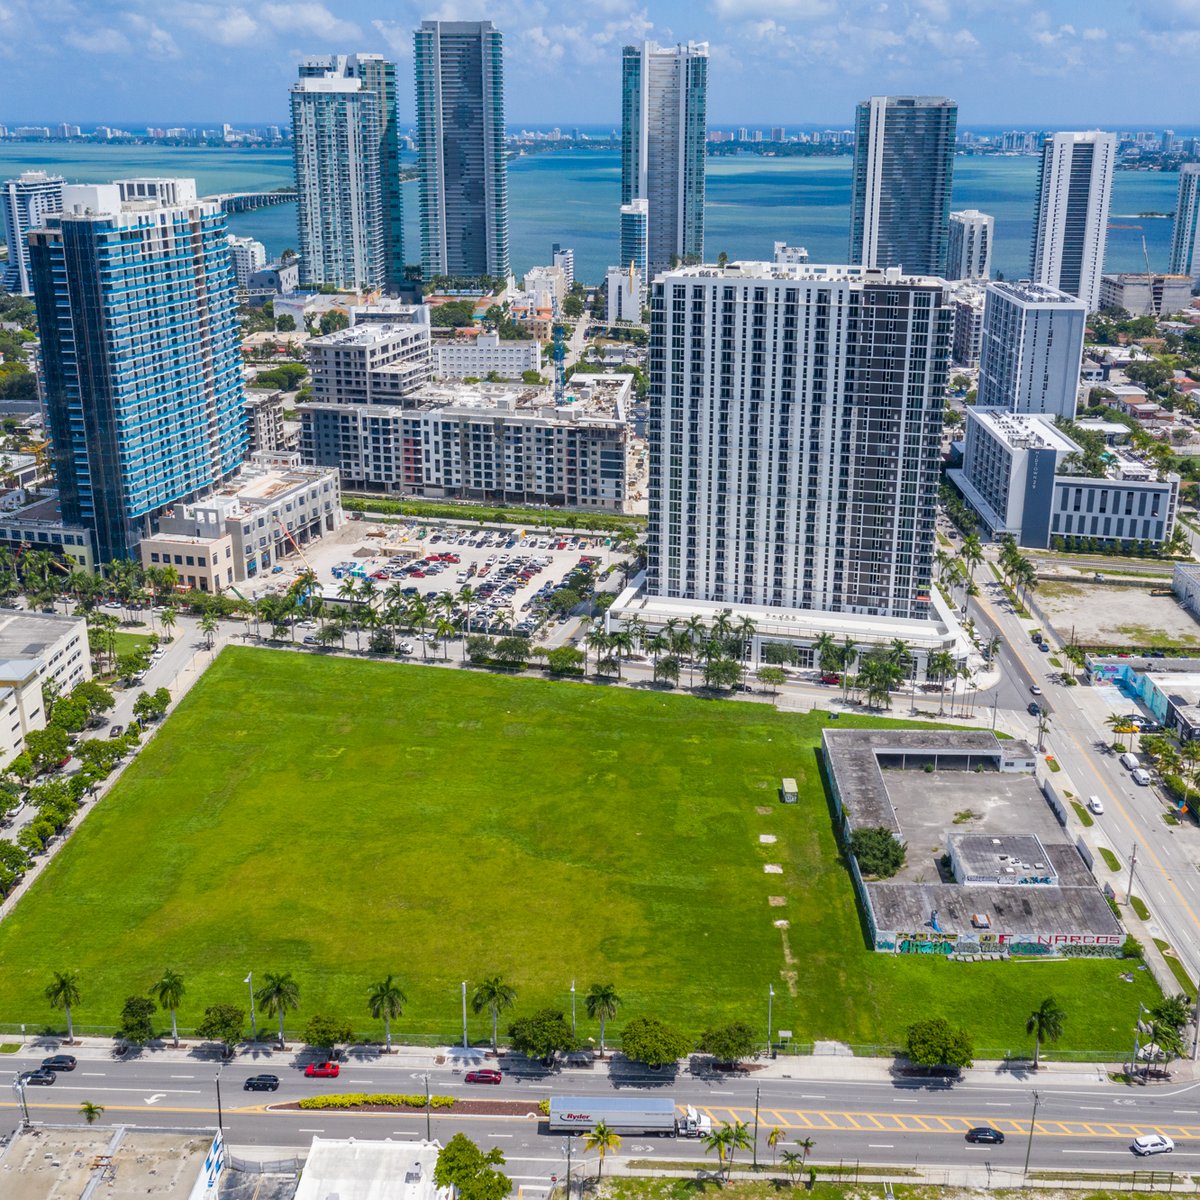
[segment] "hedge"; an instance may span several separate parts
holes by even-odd
[[[352,1108],[362,1105],[378,1105],[396,1107],[425,1108],[427,1099],[423,1094],[355,1093],[311,1096],[299,1100],[299,1108],[312,1110]],[[430,1107],[435,1109],[452,1108],[456,1102],[456,1097],[435,1095],[429,1098]]]
[[[552,508],[534,509],[496,505],[480,505],[441,503],[347,496],[343,498],[343,509],[352,512],[375,512],[380,514],[430,520],[472,521],[598,532],[622,533],[628,530],[639,532],[645,528],[645,519],[636,516],[613,513],[594,513]]]

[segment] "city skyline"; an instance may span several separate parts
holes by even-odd
[[[109,121],[143,118],[146,95],[161,97],[161,119],[190,122],[219,120],[221,109],[246,121],[283,122],[293,62],[309,54],[360,49],[398,60],[400,81],[412,76],[412,33],[423,19],[492,19],[507,32],[506,72],[520,74],[527,85],[512,97],[511,122],[544,121],[547,111],[565,123],[619,122],[616,87],[622,46],[650,38],[661,43],[707,39],[712,45],[711,113],[717,122],[848,123],[855,104],[869,94],[952,94],[960,102],[965,124],[1026,123],[1072,127],[1166,122],[1189,102],[1188,72],[1169,67],[1190,62],[1200,47],[1200,7],[1182,0],[1135,8],[1115,0],[1061,0],[1052,7],[1019,1],[1020,21],[976,3],[916,0],[894,5],[816,0],[712,0],[696,9],[677,0],[640,5],[629,0],[608,0],[558,23],[536,2],[491,5],[465,0],[425,5],[406,0],[385,10],[364,0],[349,0],[336,8],[319,2],[222,6],[191,2],[153,11],[135,0],[106,0],[83,7],[73,0],[56,0],[56,20],[29,0],[0,3],[0,41],[5,47],[9,107],[0,119],[16,123],[47,118],[43,80],[52,69],[60,120],[92,119],[101,108]],[[1134,83],[1139,74],[1126,69],[1149,54],[1162,63],[1153,91]],[[399,82],[400,122],[413,120],[413,89]],[[64,38],[51,38],[49,30],[67,27]]]

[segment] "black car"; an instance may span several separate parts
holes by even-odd
[[[24,1085],[53,1085],[56,1079],[55,1071],[39,1068],[22,1073],[19,1078],[19,1082]]]
[[[1027,708],[1028,713],[1032,716],[1036,717],[1040,715],[1040,706],[1035,702],[1030,702]]]
[[[261,1091],[261,1090],[274,1091],[278,1089],[280,1081],[276,1075],[270,1074],[260,1074],[246,1078],[244,1085],[244,1090]]]
[[[77,1064],[76,1058],[70,1055],[60,1054],[45,1058],[41,1064],[42,1069],[56,1072],[63,1071],[69,1072],[74,1070]]]
[[[1005,1136],[1003,1132],[991,1127],[983,1127],[976,1127],[968,1130],[965,1136],[967,1142],[979,1144],[1004,1144]]]

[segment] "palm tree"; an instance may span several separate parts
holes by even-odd
[[[797,1144],[800,1148],[802,1153],[801,1158],[801,1168],[806,1163],[807,1159],[815,1145],[814,1140],[810,1137],[806,1137],[805,1139],[797,1141]]]
[[[757,626],[749,616],[743,616],[736,625],[736,631],[743,644],[743,652],[740,656],[743,660],[743,682],[750,663],[750,657],[754,638],[757,632]]]
[[[1035,1049],[1034,1070],[1039,1068],[1040,1046],[1044,1041],[1055,1042],[1062,1036],[1066,1014],[1054,997],[1050,996],[1044,999],[1038,1007],[1028,1016],[1025,1027],[1027,1035],[1032,1032],[1035,1036]]]
[[[772,1165],[775,1166],[776,1162],[776,1150],[778,1143],[783,1139],[784,1131],[781,1127],[772,1127],[768,1133],[766,1140],[768,1145],[772,1150]]]
[[[840,657],[837,642],[830,633],[826,632],[816,638],[812,648],[816,667],[823,674],[830,673],[837,669],[840,663]]]
[[[694,669],[697,647],[705,634],[705,628],[703,620],[697,614],[693,614],[686,622],[685,629],[689,642],[689,689],[693,687],[694,681]]]
[[[173,636],[171,632],[174,628],[177,622],[175,611],[173,607],[166,607],[160,616],[160,621],[164,631],[167,635],[167,642],[173,641]]]
[[[210,651],[213,646],[214,636],[218,627],[218,619],[212,611],[205,611],[201,617],[200,622],[200,631],[205,636],[207,647]]]
[[[497,1026],[499,1013],[513,1007],[517,994],[515,988],[505,982],[501,976],[495,975],[485,979],[474,988],[471,1000],[473,1011],[478,1014],[486,1010],[491,1015],[492,1027],[492,1053],[498,1056]]]
[[[170,1012],[172,1024],[172,1035],[175,1048],[179,1046],[176,1012],[186,992],[185,984],[181,976],[174,969],[167,968],[158,982],[149,989],[150,995],[156,998],[161,1008]]]
[[[600,1025],[600,1055],[603,1060],[605,1053],[605,1027],[607,1019],[614,1019],[622,1002],[612,983],[603,984],[593,983],[585,998],[586,1010],[590,1018],[598,1020]]]
[[[726,1161],[726,1174],[727,1180],[731,1171],[735,1150],[740,1149],[749,1149],[754,1143],[748,1127],[745,1123],[739,1120],[734,1122],[729,1128],[729,1132],[727,1145],[728,1149]]]
[[[604,1160],[607,1152],[619,1149],[621,1142],[620,1136],[604,1122],[600,1122],[590,1131],[584,1135],[584,1144],[586,1149],[595,1149],[599,1151],[598,1179],[602,1177]]]
[[[849,684],[849,670],[858,656],[857,645],[847,636],[838,648],[841,669],[843,674],[843,680],[844,700],[848,698]]]
[[[43,993],[53,1009],[64,1008],[67,1024],[67,1044],[74,1044],[71,1008],[81,1002],[78,973],[72,969],[64,972],[55,972],[52,980]]]
[[[981,542],[977,534],[971,533],[964,537],[960,553],[962,560],[967,566],[970,580],[973,584],[974,571],[983,561],[983,551]]]
[[[952,653],[943,650],[932,653],[928,656],[926,670],[928,675],[934,676],[940,684],[939,712],[944,709],[944,694],[946,678],[956,671],[956,664]]]
[[[391,1053],[390,1020],[402,1015],[404,1005],[407,1003],[407,996],[398,983],[390,973],[382,980],[371,985],[368,992],[368,1002],[370,1013],[374,1019],[383,1019],[385,1025],[385,1053]]]
[[[790,1180],[794,1183],[803,1166],[804,1158],[801,1153],[789,1150],[785,1150],[782,1155],[782,1160]]]
[[[1113,748],[1120,744],[1118,735],[1134,732],[1129,724],[1127,716],[1119,714],[1110,714],[1104,721],[1114,732]]]
[[[277,1015],[279,1024],[279,1044],[281,1049],[285,1047],[284,1028],[284,1018],[287,1010],[299,1008],[300,998],[299,986],[289,973],[279,974],[268,973],[265,977],[265,981],[255,994],[255,998],[266,1016]]]
[[[727,1151],[729,1147],[731,1128],[727,1123],[712,1129],[702,1135],[701,1140],[706,1152],[711,1152],[715,1150],[718,1154],[719,1169],[723,1170]]]
[[[104,1106],[88,1101],[84,1101],[80,1107],[80,1114],[89,1126],[93,1124],[103,1114],[105,1110]]]

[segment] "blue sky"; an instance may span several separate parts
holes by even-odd
[[[506,34],[508,116],[511,123],[611,124],[619,119],[618,77],[620,45],[646,37],[665,42],[693,39],[711,43],[709,123],[848,124],[855,100],[872,93],[923,92],[951,95],[960,102],[960,125],[1187,127],[1196,111],[1196,65],[1200,60],[1200,0],[542,0],[414,2],[410,0],[229,0],[0,0],[0,122],[65,119],[80,122],[283,122],[295,60],[305,53],[361,49],[395,54],[402,63],[401,118],[411,120],[411,29],[424,17],[492,18]]]

